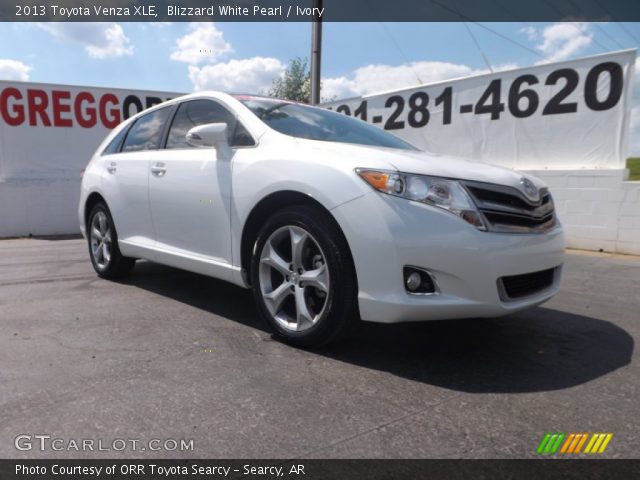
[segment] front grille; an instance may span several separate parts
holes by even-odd
[[[540,190],[540,199],[537,203],[530,200],[516,188],[506,186],[477,182],[466,181],[464,184],[484,218],[490,231],[514,233],[533,233],[547,231],[556,225],[554,204],[550,194],[546,188]]]
[[[548,288],[552,285],[554,280],[555,268],[524,274],[509,276],[505,276],[498,279],[498,288],[502,301],[517,299],[535,294]]]

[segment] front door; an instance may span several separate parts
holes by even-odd
[[[215,148],[195,148],[186,143],[185,135],[191,127],[208,123],[226,123],[230,132],[235,126],[235,117],[224,107],[214,100],[198,99],[180,104],[168,132],[165,150],[156,151],[150,165],[149,198],[156,239],[156,254],[159,261],[182,268],[224,278],[231,278],[231,245],[230,226],[231,170],[235,149],[229,149],[225,152],[217,152]]]

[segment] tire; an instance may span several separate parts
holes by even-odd
[[[355,270],[348,245],[335,221],[319,208],[311,206],[291,206],[278,211],[267,220],[259,232],[253,251],[251,266],[251,281],[255,300],[261,314],[274,331],[277,337],[287,343],[305,347],[326,345],[345,337],[359,321],[357,305],[357,282]]]
[[[99,202],[93,208],[88,218],[87,227],[87,238],[90,258],[94,269],[99,276],[106,279],[116,279],[121,278],[129,274],[135,265],[135,259],[122,256],[118,244],[117,234],[112,217],[107,207],[103,202]]]

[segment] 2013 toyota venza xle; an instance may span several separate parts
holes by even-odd
[[[499,316],[535,306],[551,298],[558,291],[563,258],[564,239],[549,190],[537,179],[505,168],[425,153],[377,127],[329,110],[268,98],[210,92],[179,97],[134,116],[112,131],[93,156],[84,173],[79,208],[80,227],[88,242],[91,261],[99,277],[114,278],[130,273],[137,259],[144,259],[219,278],[253,290],[259,311],[280,338],[299,345],[319,345],[342,337],[357,320],[388,322]]]

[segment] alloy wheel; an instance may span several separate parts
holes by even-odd
[[[289,331],[305,331],[315,326],[324,313],[331,287],[326,257],[315,238],[307,231],[300,227],[288,225],[277,229],[269,237],[263,246],[259,262],[259,276],[260,290],[265,306],[275,321],[283,328]]]
[[[111,229],[107,215],[102,211],[98,211],[93,217],[91,223],[90,238],[91,254],[96,265],[99,269],[103,270],[107,268],[111,260],[112,248],[112,238]]]

